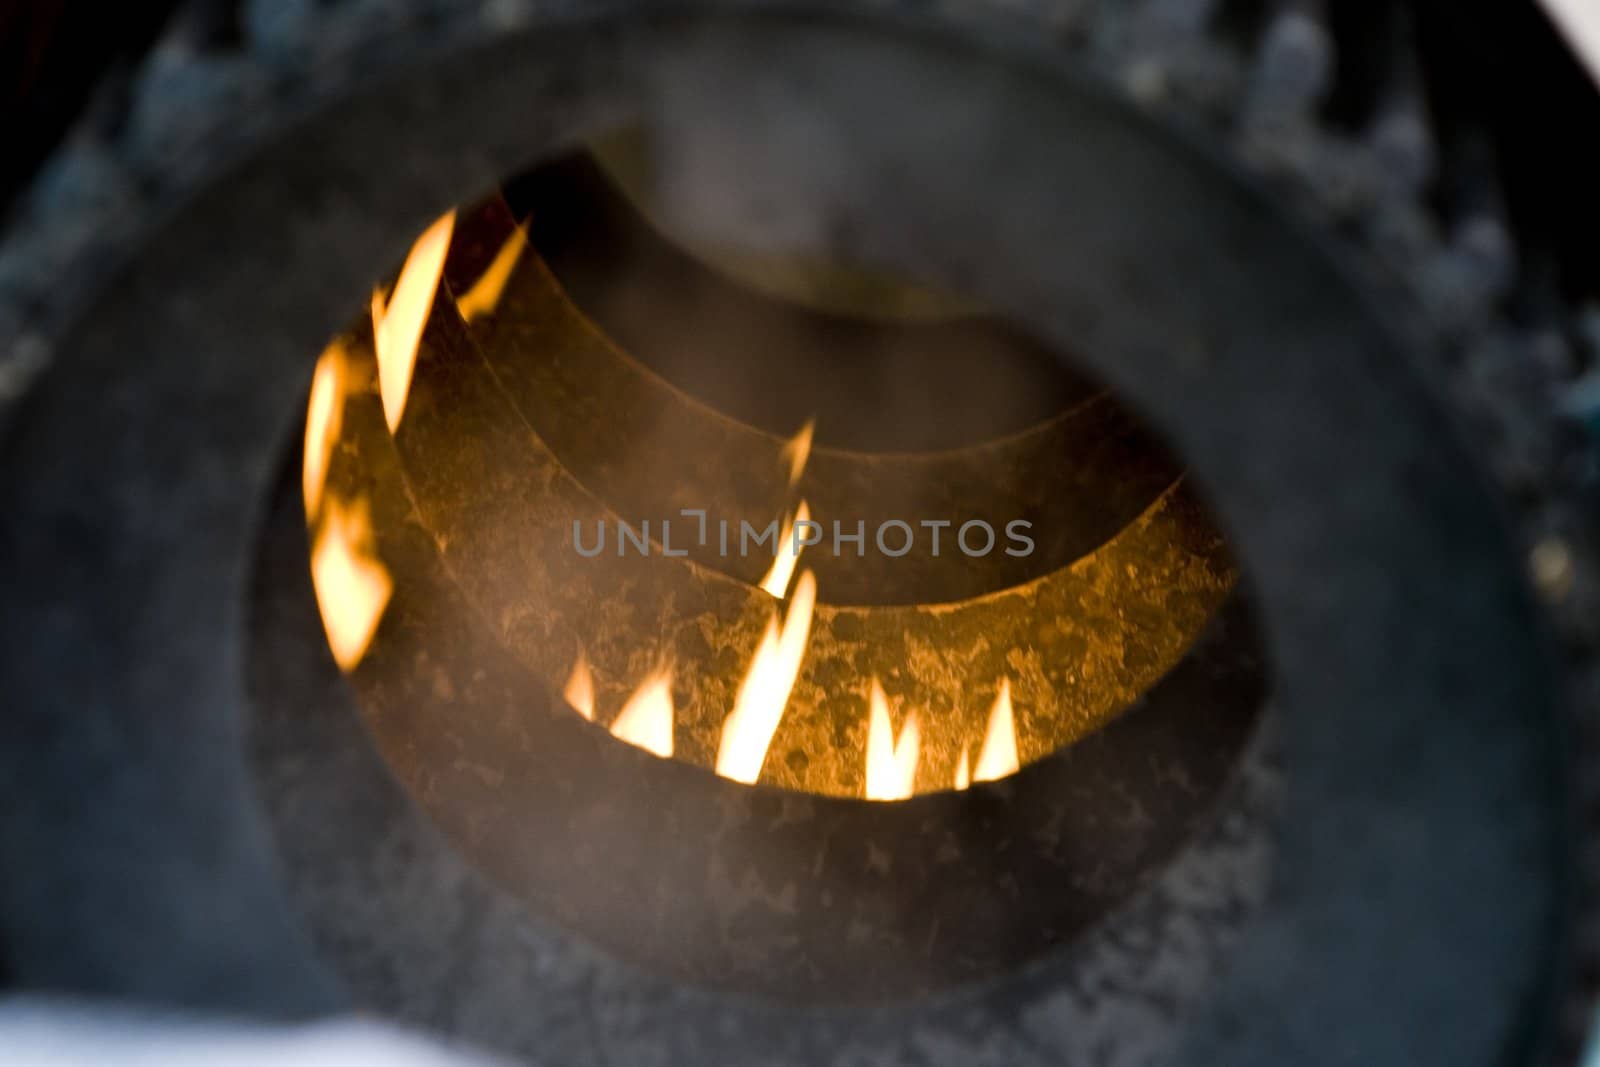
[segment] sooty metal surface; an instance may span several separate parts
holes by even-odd
[[[748,787],[626,745],[574,714],[469,604],[428,529],[418,523],[376,395],[369,393],[348,399],[342,481],[369,491],[379,556],[398,579],[377,639],[350,678],[365,724],[402,783],[463,854],[533,909],[656,971],[737,992],[858,1003],[922,993],[1012,969],[1069,941],[1120,906],[1208,822],[1250,736],[1266,685],[1243,596],[1232,597],[1180,664],[1113,724],[1001,781],[887,804],[796,792],[786,768],[762,777],[789,788]],[[289,483],[275,498],[255,596],[303,604],[308,561],[297,488]],[[257,609],[250,675],[267,724],[282,724],[301,698],[280,680],[285,613]],[[784,750],[858,764],[864,747],[852,720],[850,732],[809,730]],[[299,610],[292,625],[317,629],[316,615]],[[516,589],[513,567],[501,580]]]
[[[15,696],[1,726],[0,845],[7,858],[0,917],[12,972],[22,981],[280,1012],[336,1004],[324,969],[292,931],[240,753],[245,597],[259,516],[318,347],[383,263],[438,210],[617,113],[641,114],[679,154],[664,175],[686,217],[891,267],[915,266],[1073,350],[1166,433],[1202,480],[1252,578],[1286,706],[1281,726],[1287,785],[1272,894],[1220,923],[1248,929],[1223,977],[1212,980],[1223,940],[1159,920],[1140,960],[1090,994],[1078,986],[1085,962],[1062,951],[1017,975],[891,1009],[799,1011],[692,993],[615,964],[542,925],[518,926],[520,976],[559,995],[515,999],[552,1061],[1047,1063],[1072,1053],[1086,1014],[1137,1020],[1099,1048],[1116,1058],[1144,1039],[1175,1042],[1184,1062],[1486,1064],[1524,1059],[1548,1032],[1547,991],[1558,978],[1565,863],[1554,709],[1539,632],[1492,504],[1398,342],[1338,270],[1221,167],[1010,42],[1003,64],[978,41],[910,50],[875,31],[766,16],[736,23],[552,30],[477,50],[320,114],[199,194],[98,298],[11,424],[1,476],[0,665]],[[420,956],[465,983],[488,955]],[[374,786],[373,824],[408,826],[389,794]],[[442,900],[483,902],[486,937],[497,898],[467,888]],[[449,1029],[471,1031],[472,1001],[450,1001]],[[696,162],[711,157],[741,182],[712,181]],[[1162,968],[1173,954],[1207,963]],[[472,918],[451,927],[473,943]],[[816,209],[774,214],[774,202]]]

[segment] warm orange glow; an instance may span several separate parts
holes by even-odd
[[[662,668],[643,682],[629,699],[610,729],[613,736],[663,758],[671,757],[674,750],[673,738],[674,714],[671,691],[671,671]]]
[[[348,505],[331,498],[324,501],[323,516],[313,542],[311,564],[313,581],[329,644],[338,665],[347,672],[358,665],[370,644],[394,588],[389,573],[375,555],[372,545],[373,536],[369,510],[364,502]]]
[[[1002,679],[1000,689],[989,717],[985,739],[973,775],[973,781],[992,781],[1017,772],[1019,765],[1014,722],[1008,679]]]
[[[303,453],[303,491],[307,522],[315,521],[320,507],[330,461],[341,428],[345,387],[345,351],[340,341],[334,341],[324,352],[316,365],[308,406]]]
[[[913,792],[920,742],[920,732],[915,713],[908,715],[899,737],[895,739],[886,698],[878,681],[875,677],[871,683],[869,724],[866,759],[866,798],[870,800],[897,800],[909,798]]]
[[[506,241],[490,265],[466,293],[456,300],[457,308],[464,319],[469,322],[494,311],[518,261],[527,243],[526,229],[519,226]]]
[[[580,650],[579,657],[565,687],[563,695],[569,704],[585,719],[593,722],[595,714],[595,702],[592,672],[584,652]]]
[[[794,517],[785,521],[779,538],[774,562],[760,584],[761,588],[777,599],[782,599],[785,595],[791,578],[796,567],[801,549],[794,544],[794,531],[797,524],[811,521],[807,503],[802,500]]]
[[[372,301],[372,319],[382,404],[390,433],[396,432],[405,408],[423,330],[429,316],[453,232],[455,213],[452,209],[433,223],[414,243],[386,305],[381,293],[375,292]]]
[[[964,746],[956,770],[954,788],[959,791],[969,788],[971,781],[971,774],[969,749]]]
[[[797,434],[785,444],[781,456],[789,464],[789,483],[792,487],[798,482],[804,470],[811,451],[815,426],[815,418],[807,421]]]
[[[717,774],[749,784],[758,779],[766,754],[783,714],[800,668],[809,639],[816,596],[816,580],[809,569],[801,574],[781,629],[774,614],[738,691],[733,709],[724,723],[716,763]]]

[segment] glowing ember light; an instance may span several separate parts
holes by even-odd
[[[793,518],[785,521],[778,542],[776,555],[773,564],[759,585],[774,598],[782,599],[787,591],[789,583],[797,564],[801,549],[794,541],[794,531],[797,524],[811,521],[807,503],[802,499]]]
[[[797,434],[785,444],[780,456],[789,463],[789,485],[793,486],[798,482],[804,470],[811,451],[815,426],[815,418],[807,421]]]
[[[312,578],[329,645],[340,668],[348,673],[358,665],[370,644],[393,590],[390,574],[373,552],[370,513],[364,501],[347,507],[334,499],[325,501],[323,516],[313,544],[311,559]]]
[[[971,781],[971,774],[969,750],[967,746],[963,746],[960,759],[956,769],[954,788],[959,791],[969,788]]]
[[[800,669],[809,639],[817,585],[812,571],[802,572],[781,629],[774,614],[738,691],[733,709],[724,723],[715,768],[719,775],[751,785],[757,780],[771,742],[783,714]]]
[[[302,482],[307,523],[314,521],[319,511],[331,457],[342,426],[343,403],[345,392],[345,351],[341,342],[335,341],[324,351],[316,366],[308,406],[303,453],[303,473]]]
[[[663,669],[653,674],[642,683],[626,703],[610,730],[613,736],[663,758],[670,758],[673,754],[674,711],[671,693],[671,670]]]
[[[567,702],[584,718],[592,722],[595,715],[595,702],[592,672],[584,652],[580,649],[579,657],[566,684],[563,695]]]
[[[453,232],[455,213],[452,209],[433,223],[413,244],[386,307],[381,293],[374,292],[372,303],[374,342],[379,372],[380,394],[387,424],[391,434],[397,431],[406,403],[423,330],[429,316]]]
[[[458,311],[468,323],[494,311],[520,257],[526,246],[527,236],[525,228],[519,226],[505,242],[490,265],[465,294],[456,300]]]
[[[875,677],[871,683],[865,795],[868,800],[901,800],[912,796],[920,743],[920,732],[915,713],[908,715],[899,737],[895,739],[885,696],[878,681]]]
[[[985,738],[973,775],[973,781],[991,781],[1015,773],[1019,767],[1014,721],[1008,679],[1002,679],[1000,689],[989,717]]]

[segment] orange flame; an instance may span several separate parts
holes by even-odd
[[[592,722],[595,716],[595,702],[592,672],[584,652],[580,649],[579,656],[567,683],[563,694],[568,703],[584,718]]]
[[[794,531],[797,524],[811,521],[807,503],[802,499],[793,518],[785,521],[779,538],[774,562],[760,584],[761,588],[775,598],[782,599],[787,591],[790,580],[797,565],[801,549],[793,544]]]
[[[467,323],[494,311],[517,263],[528,241],[525,227],[519,226],[505,242],[490,265],[468,291],[456,301],[458,310]]]
[[[812,571],[802,572],[781,629],[774,614],[738,691],[733,709],[724,723],[716,763],[717,774],[751,785],[756,781],[798,675],[809,639],[817,585]]]
[[[364,501],[347,507],[336,500],[328,499],[313,545],[310,570],[330,648],[340,668],[348,673],[358,665],[369,646],[394,588],[388,571],[373,552],[370,513]]]
[[[633,693],[612,725],[610,732],[618,739],[627,742],[663,758],[671,758],[674,750],[674,711],[671,693],[671,671],[664,668],[649,676]]]
[[[908,715],[899,738],[895,739],[886,698],[878,681],[875,677],[871,683],[866,775],[866,798],[870,800],[901,800],[912,796],[920,743],[920,732],[915,712]]]
[[[1002,679],[999,692],[990,714],[983,745],[972,776],[974,781],[992,781],[1014,773],[1019,769],[1019,764],[1013,714],[1008,679]]]
[[[372,297],[372,316],[375,347],[379,371],[380,394],[387,424],[391,434],[397,431],[406,404],[422,334],[430,312],[452,236],[456,212],[452,209],[433,223],[413,244],[386,306],[380,291]]]
[[[345,386],[345,349],[338,340],[326,348],[316,365],[309,399],[303,453],[303,487],[305,510],[308,522],[313,521],[318,514],[334,447],[341,429]]]
[[[965,790],[969,788],[971,781],[970,756],[968,746],[963,746],[960,759],[956,769],[954,784],[955,791]]]
[[[794,437],[789,440],[782,449],[781,458],[787,461],[789,466],[789,486],[794,486],[799,480],[804,470],[811,451],[815,426],[815,418],[807,421]]]

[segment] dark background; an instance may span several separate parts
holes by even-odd
[[[1558,280],[1568,299],[1600,296],[1600,258],[1591,251],[1600,227],[1600,96],[1545,14],[1531,0],[1329,0],[1325,13],[1337,44],[1336,80],[1326,106],[1329,123],[1355,129],[1369,116],[1399,70],[1413,65],[1422,75],[1444,163],[1433,193],[1434,207],[1446,220],[1478,208],[1487,198],[1502,198],[1522,248],[1524,273],[1541,283]],[[244,48],[237,0],[123,0],[0,0],[0,93],[6,149],[0,156],[0,212],[5,212],[75,120],[86,113],[113,131],[120,121],[127,74],[168,26],[188,45],[201,50]],[[1221,0],[1214,30],[1248,48],[1272,16],[1285,7],[1281,0]]]

